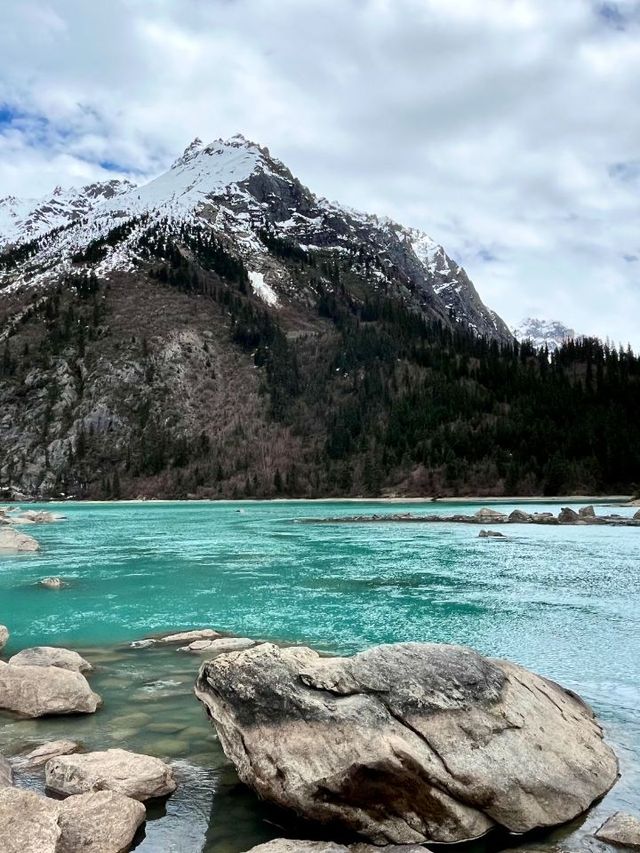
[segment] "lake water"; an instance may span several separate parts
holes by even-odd
[[[474,512],[479,505],[362,503],[320,502],[82,504],[46,505],[69,516],[67,522],[23,528],[41,542],[42,551],[34,555],[0,557],[0,621],[13,632],[5,654],[36,644],[65,645],[79,650],[97,666],[90,683],[104,698],[104,707],[94,716],[27,721],[0,715],[0,751],[13,756],[46,739],[68,736],[82,741],[87,750],[119,745],[173,761],[180,787],[162,809],[151,809],[139,853],[237,853],[280,834],[276,816],[239,783],[191,689],[201,659],[172,649],[129,650],[128,643],[149,633],[207,626],[241,635],[310,645],[320,650],[350,653],[380,642],[415,641],[462,643],[490,656],[510,658],[579,692],[596,709],[621,760],[622,778],[610,794],[586,817],[543,838],[542,844],[578,842],[615,808],[640,811],[640,532],[639,528],[508,526],[508,540],[478,539],[478,527],[463,525],[373,524],[353,525],[298,524],[297,519],[388,512]],[[45,575],[61,575],[70,585],[61,591],[44,590],[35,583]],[[43,774],[18,772],[18,783],[41,789]],[[528,511],[550,509],[548,505],[526,505]],[[518,505],[495,506],[507,513]]]

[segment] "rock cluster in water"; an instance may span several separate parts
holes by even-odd
[[[563,507],[557,516],[550,512],[540,512],[530,513],[517,509],[508,514],[488,508],[482,508],[472,515],[463,514],[441,515],[432,514],[424,515],[416,515],[411,513],[381,514],[350,516],[316,519],[303,519],[307,523],[362,523],[385,522],[492,524],[531,524],[554,525],[600,525],[634,527],[640,527],[640,510],[631,518],[613,514],[597,516],[592,505],[576,511],[568,507]]]
[[[377,845],[467,841],[500,826],[517,833],[562,823],[583,812],[615,783],[619,768],[614,754],[603,740],[602,730],[590,709],[571,692],[514,664],[484,658],[467,647],[414,643],[375,647],[350,658],[323,658],[307,647],[281,648],[267,642],[248,650],[222,655],[202,665],[194,690],[215,724],[222,746],[241,777],[259,796],[306,819],[355,834]]]

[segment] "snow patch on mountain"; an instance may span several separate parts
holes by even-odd
[[[279,301],[277,294],[271,286],[265,281],[264,274],[253,271],[248,273],[251,286],[254,293],[268,305],[272,307],[278,307]]]

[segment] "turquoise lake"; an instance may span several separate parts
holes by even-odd
[[[506,540],[478,539],[478,527],[466,525],[372,524],[300,524],[297,520],[357,514],[474,512],[480,505],[361,502],[299,502],[48,504],[44,508],[65,513],[67,521],[21,528],[42,543],[39,554],[0,557],[0,623],[8,625],[12,636],[4,655],[38,643],[79,649],[96,666],[90,684],[104,698],[104,708],[90,717],[28,721],[0,715],[0,752],[14,756],[50,737],[81,739],[87,750],[121,745],[173,761],[180,787],[162,808],[153,807],[136,850],[145,853],[236,853],[281,834],[274,815],[239,784],[191,690],[201,658],[173,649],[129,649],[129,642],[151,633],[208,626],[242,636],[311,645],[320,650],[350,653],[374,644],[409,640],[466,644],[489,656],[510,658],[577,691],[595,708],[621,761],[621,779],[611,793],[587,816],[534,842],[538,846],[581,838],[616,808],[640,810],[640,528],[508,526]],[[37,579],[50,575],[61,575],[70,585],[59,592],[38,588]],[[41,789],[42,774],[21,772],[18,761],[18,783]],[[526,504],[527,511],[550,509],[549,504]],[[487,504],[507,512],[519,505]],[[630,516],[635,510],[623,508],[614,511]]]

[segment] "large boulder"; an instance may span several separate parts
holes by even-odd
[[[0,789],[0,850],[4,853],[59,853],[58,845],[61,835],[61,830],[58,824],[58,805],[53,801],[29,791],[8,787]]]
[[[590,709],[573,693],[512,663],[483,658],[472,650],[455,646],[411,643],[376,647],[350,658],[322,658],[309,648],[281,648],[269,643],[203,663],[194,690],[212,718],[224,750],[235,765],[241,779],[265,799],[308,819],[354,832],[376,844],[462,841],[479,837],[498,825],[516,833],[566,822],[582,812],[613,785],[619,772],[616,757],[604,742],[602,730]]]
[[[70,797],[59,804],[59,814],[58,821],[62,834],[57,853],[120,853],[129,849],[132,841],[139,827],[146,820],[146,810],[143,804],[131,798],[109,790],[105,790]]]
[[[595,837],[602,841],[619,846],[640,850],[640,818],[630,814],[622,812],[617,812],[610,817],[605,822],[595,833]]]
[[[52,758],[73,753],[80,749],[78,742],[64,739],[45,743],[34,749],[26,755],[23,759],[27,766],[31,768],[41,766],[45,764]]]
[[[633,519],[636,520],[640,520],[640,510],[639,510],[634,514]]]
[[[45,769],[45,780],[47,788],[62,794],[77,794],[100,790],[111,790],[140,801],[166,796],[175,790],[176,786],[171,767],[157,758],[120,749],[110,749],[105,751],[56,757],[47,762]]]
[[[74,651],[62,648],[45,646],[24,649],[9,659],[9,664],[23,666],[56,667],[75,672],[87,672],[92,670],[91,664]]]
[[[34,552],[39,550],[39,544],[36,540],[29,536],[10,527],[0,527],[0,552],[16,553],[27,552]]]
[[[11,765],[7,759],[2,755],[0,755],[0,788],[11,786],[13,783],[13,773]]]
[[[8,641],[10,635],[8,630],[5,625],[0,625],[0,651],[4,648]]]
[[[37,717],[56,714],[87,713],[95,712],[101,701],[99,696],[92,691],[85,677],[81,674],[56,667],[22,666],[0,662],[0,709],[13,711],[27,717]]]
[[[33,792],[14,788],[0,789],[0,850],[4,853],[121,853],[129,849],[138,828],[145,819],[146,811],[142,804],[125,796],[109,791],[103,791],[70,797],[62,802],[39,795]]]
[[[578,514],[582,519],[586,519],[595,518],[596,514],[593,505],[582,507],[578,510]]]
[[[532,519],[531,514],[530,514],[518,509],[514,509],[508,517],[508,523],[530,523]]]

